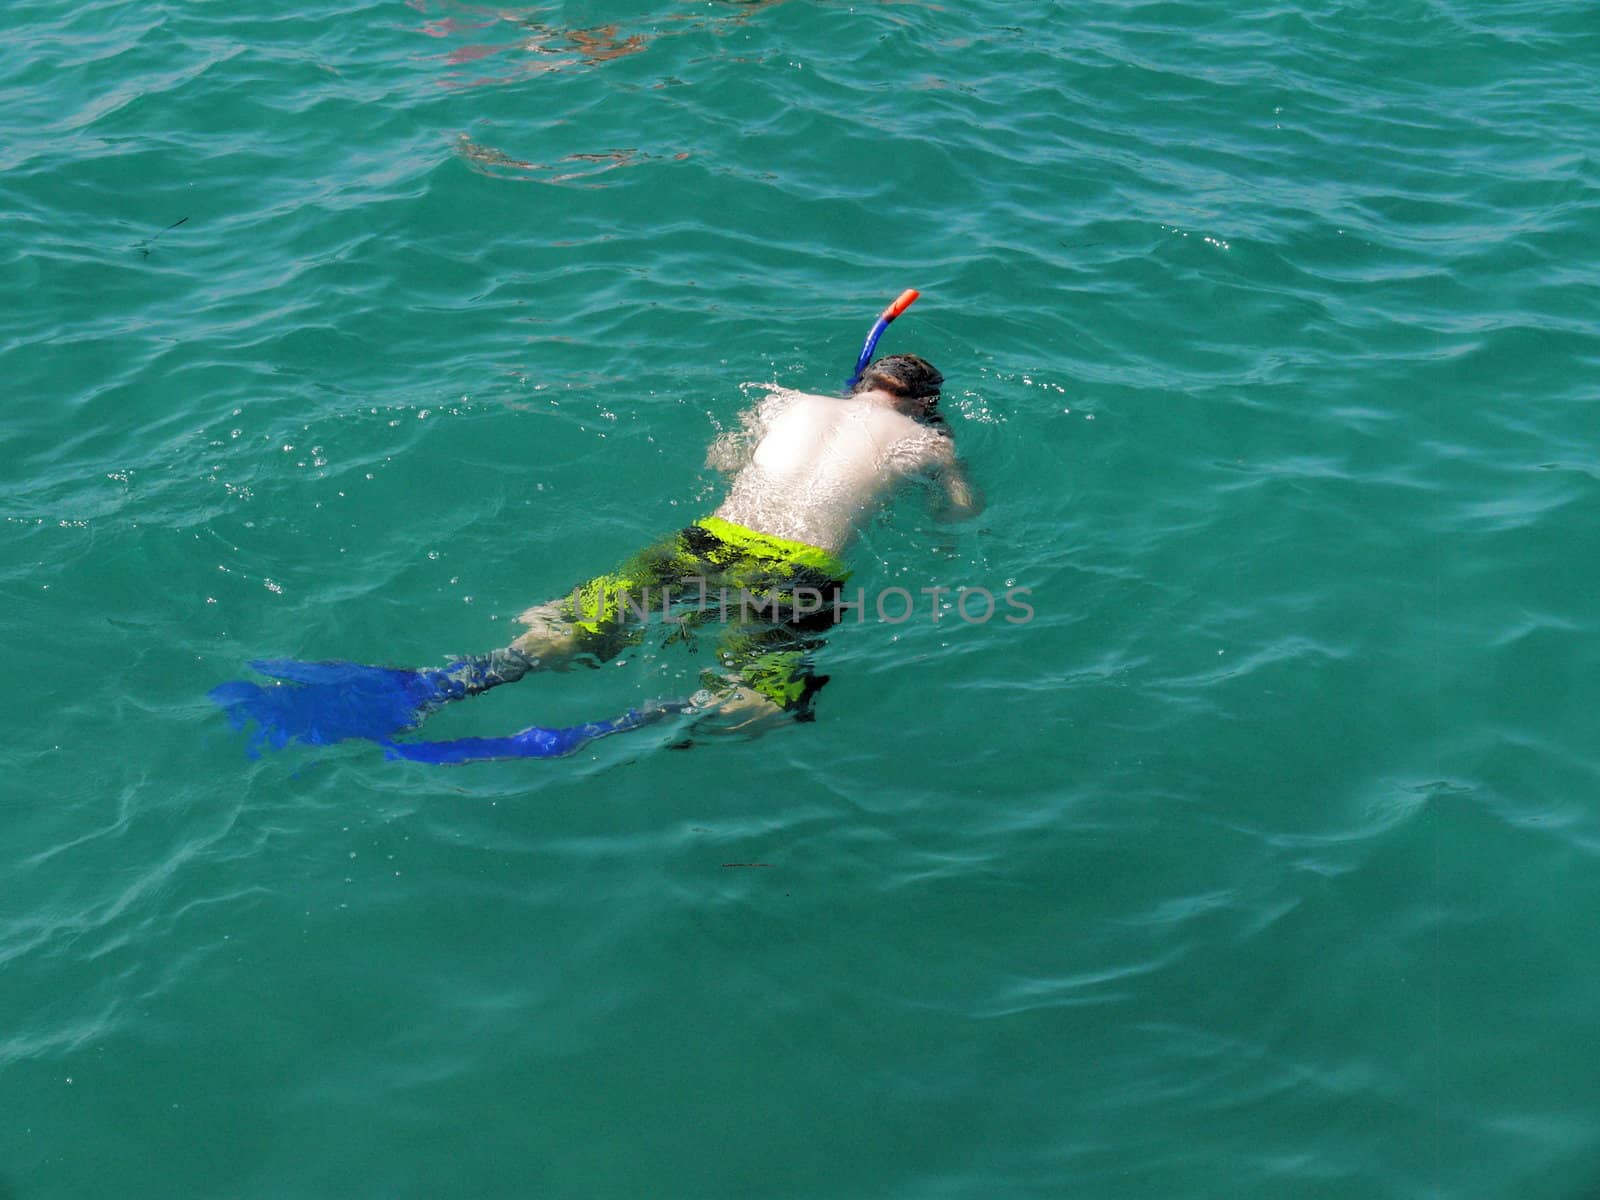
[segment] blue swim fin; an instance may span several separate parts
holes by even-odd
[[[518,679],[536,664],[514,650],[501,650],[489,655],[459,660],[443,668],[417,670],[369,666],[344,662],[305,662],[289,659],[258,660],[249,664],[257,671],[280,682],[265,686],[249,681],[231,681],[212,689],[208,696],[224,710],[234,728],[242,730],[255,723],[246,752],[255,757],[263,748],[280,749],[292,741],[321,746],[352,738],[382,740],[413,725],[445,703]]]
[[[652,724],[673,713],[688,711],[696,707],[692,701],[664,701],[629,710],[618,718],[558,729],[532,727],[505,737],[471,737],[439,742],[381,742],[387,758],[439,764],[457,764],[511,758],[556,758],[571,754],[598,738]]]

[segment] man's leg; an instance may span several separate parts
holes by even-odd
[[[675,534],[644,549],[615,570],[582,583],[565,596],[526,609],[518,619],[529,628],[512,643],[508,650],[529,659],[536,668],[565,670],[580,656],[593,666],[605,663],[641,639],[643,614],[660,606],[668,589],[682,588],[687,580],[701,576],[704,566],[682,543],[682,534]]]
[[[250,748],[280,747],[293,740],[322,746],[353,737],[383,739],[412,727],[441,706],[520,679],[538,668],[564,668],[578,653],[600,662],[613,657],[640,636],[642,621],[628,628],[630,590],[638,607],[650,605],[650,592],[694,575],[698,566],[679,535],[642,551],[619,572],[582,585],[569,601],[557,601],[527,611],[530,629],[510,646],[483,655],[461,658],[437,668],[403,669],[342,662],[302,662],[288,659],[260,660],[251,665],[277,682],[266,686],[243,680],[223,684],[209,693],[239,729],[257,725]],[[586,592],[591,601],[587,611],[580,611]]]
[[[804,721],[813,720],[812,705],[815,697],[830,677],[814,673],[810,653],[823,644],[821,637],[809,636],[794,624],[743,619],[726,626],[716,648],[722,672],[702,672],[702,684],[716,699],[717,725],[730,731],[771,726],[785,719]]]
[[[518,620],[530,628],[511,643],[510,649],[531,659],[541,667],[559,670],[565,669],[576,654],[580,653],[583,633],[572,620],[563,613],[563,601],[558,600],[531,607],[520,614]]]

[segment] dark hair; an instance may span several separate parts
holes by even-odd
[[[869,365],[858,382],[851,390],[851,394],[880,389],[905,397],[924,401],[919,413],[914,414],[914,419],[947,436],[950,432],[942,415],[936,407],[943,381],[941,373],[925,360],[916,355],[902,355],[884,356]]]
[[[919,356],[899,354],[880,358],[867,367],[858,383],[852,388],[852,394],[875,389],[880,389],[913,399],[936,399],[940,393],[943,377],[937,369]]]

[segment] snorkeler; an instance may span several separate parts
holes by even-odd
[[[637,638],[639,597],[676,595],[702,604],[684,620],[715,616],[722,627],[716,651],[721,671],[702,674],[702,684],[719,711],[747,722],[783,713],[809,719],[813,698],[828,677],[813,674],[809,653],[841,611],[837,595],[849,572],[841,557],[863,517],[876,509],[904,481],[920,477],[935,483],[945,513],[959,518],[977,512],[978,502],[937,406],[943,376],[921,357],[898,354],[873,362],[843,399],[776,389],[742,417],[740,428],[717,437],[708,451],[707,465],[733,476],[728,496],[714,512],[636,555],[616,571],[581,584],[571,595],[529,609],[519,618],[531,628],[505,650],[489,657],[475,683],[490,687],[540,668],[561,667],[579,655],[603,663]]]
[[[503,649],[425,671],[274,659],[251,664],[286,687],[229,682],[210,693],[240,729],[253,719],[260,727],[251,745],[326,744],[357,736],[379,741],[391,756],[435,762],[459,762],[496,757],[552,757],[568,753],[596,737],[649,723],[670,712],[712,712],[736,729],[781,716],[810,719],[813,699],[828,677],[814,674],[810,654],[840,614],[839,591],[849,573],[841,556],[863,520],[905,482],[919,478],[932,483],[946,517],[974,515],[981,506],[937,407],[943,378],[931,364],[913,355],[891,355],[863,367],[884,326],[916,296],[908,291],[879,318],[844,398],[774,389],[710,447],[706,464],[733,477],[727,497],[714,513],[647,547],[617,569],[520,615],[529,630]],[[615,720],[561,730],[531,729],[510,737],[398,743],[389,740],[446,703],[521,679],[533,671],[607,662],[642,637],[651,597],[699,602],[677,621],[690,627],[716,620],[718,669],[702,673],[701,690],[690,700],[651,704]]]

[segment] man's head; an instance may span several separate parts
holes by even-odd
[[[919,356],[901,354],[882,357],[870,364],[851,390],[851,395],[879,389],[891,393],[915,414],[932,416],[940,394],[943,378],[939,371]]]

